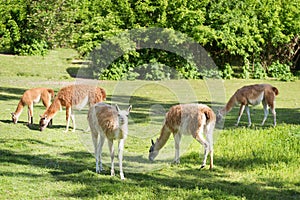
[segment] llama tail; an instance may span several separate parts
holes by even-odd
[[[106,91],[102,88],[101,87],[102,99],[104,101],[105,101],[107,96],[106,93]]]
[[[206,120],[207,122],[205,123],[210,123],[216,120],[216,116],[214,112],[209,108],[207,107],[208,108],[203,108],[202,112],[205,114]]]
[[[280,93],[279,92],[277,88],[276,87],[272,87],[272,89],[276,96]]]
[[[52,89],[47,89],[48,93],[50,93],[52,98],[54,97],[54,90]]]

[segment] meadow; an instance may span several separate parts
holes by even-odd
[[[54,117],[54,125],[41,133],[38,129],[39,115],[45,112],[41,102],[34,107],[34,126],[29,128],[26,124],[27,120],[27,107],[23,111],[18,124],[12,124],[10,112],[14,112],[20,98],[25,90],[34,87],[50,87],[57,91],[63,86],[88,80],[74,78],[74,72],[78,66],[70,62],[77,57],[75,51],[60,49],[51,52],[45,57],[34,56],[28,57],[5,55],[0,55],[0,199],[256,199],[300,199],[300,86],[300,81],[290,82],[281,82],[273,80],[243,80],[239,79],[222,81],[225,97],[215,97],[214,92],[206,81],[200,80],[185,81],[181,80],[161,81],[101,81],[93,83],[105,88],[108,94],[107,103],[117,104],[124,109],[132,103],[133,109],[130,115],[128,139],[125,144],[124,160],[123,165],[126,180],[122,181],[117,172],[115,177],[110,176],[108,152],[106,148],[103,155],[105,171],[103,174],[96,174],[92,143],[90,133],[86,131],[87,127],[86,115],[88,108],[76,112],[75,116],[78,128],[75,133],[70,131],[65,134],[65,109]],[[207,167],[200,170],[203,148],[189,136],[183,136],[181,162],[177,165],[171,163],[175,153],[172,136],[154,163],[148,161],[148,152],[151,139],[158,137],[165,112],[174,104],[198,101],[209,105],[216,109],[225,103],[214,99],[228,100],[235,91],[242,86],[262,82],[269,83],[279,88],[279,95],[276,99],[277,127],[272,127],[272,115],[270,114],[264,127],[260,126],[263,116],[262,105],[250,108],[253,126],[247,128],[247,114],[243,114],[239,128],[234,126],[237,118],[238,107],[234,108],[226,117],[223,125],[218,125],[215,131],[214,158],[215,168],[210,171]]]

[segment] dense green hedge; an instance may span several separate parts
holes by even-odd
[[[222,77],[231,78],[229,66],[239,66],[238,71],[250,71],[253,77],[260,77],[263,72],[269,75],[268,67],[277,63],[291,66],[295,66],[295,58],[300,42],[296,39],[300,32],[300,0],[247,0],[243,1],[237,0],[154,0],[92,0],[2,0],[0,7],[0,51],[4,52],[24,55],[45,54],[48,49],[59,47],[76,48],[81,55],[87,55],[104,41],[127,30],[155,27],[165,28],[183,33],[204,47],[213,58],[216,63],[223,71]],[[200,78],[202,73],[194,71],[194,66],[178,55],[158,49],[143,49],[135,48],[116,60],[110,66],[113,70],[106,72],[106,78],[115,79],[121,79],[136,66],[147,68],[147,63],[156,63],[155,69],[164,69],[164,66],[172,66],[183,73],[179,75],[186,78]],[[141,76],[134,72],[128,78]],[[157,74],[157,78],[168,75]],[[115,44],[116,48],[125,44]],[[130,44],[137,41],[131,39]]]

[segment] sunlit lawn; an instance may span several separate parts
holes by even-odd
[[[215,130],[215,169],[211,171],[207,168],[199,170],[203,149],[195,140],[188,136],[183,136],[181,162],[178,166],[171,164],[174,155],[173,138],[167,143],[154,163],[148,161],[148,151],[151,139],[158,137],[165,112],[174,104],[198,101],[209,105],[216,109],[225,103],[213,101],[216,92],[210,90],[205,81],[123,81],[119,82],[111,81],[94,82],[105,88],[108,94],[107,103],[116,103],[125,108],[129,104],[134,105],[130,116],[129,135],[125,145],[124,164],[125,181],[121,181],[117,172],[115,177],[110,177],[108,149],[104,148],[105,173],[96,175],[90,133],[84,132],[87,128],[86,113],[88,108],[76,112],[77,131],[65,133],[65,111],[59,112],[54,119],[54,126],[41,133],[38,129],[39,114],[43,114],[44,108],[41,103],[34,107],[34,126],[30,128],[26,126],[27,118],[27,108],[25,108],[20,118],[20,123],[16,124],[10,123],[10,113],[15,110],[20,97],[26,89],[34,87],[50,87],[57,91],[63,86],[82,80],[71,78],[67,70],[75,67],[69,61],[77,55],[73,51],[58,50],[45,57],[23,57],[1,56],[0,73],[0,199],[79,199],[88,198],[111,199],[300,199],[300,124],[299,81],[293,82],[264,81],[272,84],[278,88],[280,93],[276,100],[278,126],[272,127],[272,116],[270,115],[265,126],[260,126],[263,115],[262,107],[258,106],[250,109],[253,123],[253,127],[247,128],[247,116],[243,116],[239,127],[234,126],[237,116],[238,108],[233,109],[226,118],[224,126]],[[225,101],[240,87],[247,84],[263,82],[256,80],[232,80],[224,82]]]

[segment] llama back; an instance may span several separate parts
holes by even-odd
[[[85,104],[89,102],[91,106],[92,105],[98,102],[102,102],[106,98],[106,94],[105,89],[87,85],[71,85],[63,88],[59,91],[57,95],[59,99],[61,102],[62,106],[67,106]],[[102,97],[105,95],[105,98]]]
[[[166,116],[166,121],[165,123],[168,127],[173,133],[178,131],[179,130],[183,130],[187,132],[187,134],[191,133],[198,129],[201,124],[207,124],[216,120],[216,117],[213,111],[208,106],[201,104],[183,104],[181,105],[177,105],[172,107]]]
[[[256,99],[261,93],[265,91],[265,85],[263,84],[257,84],[253,85],[245,86],[241,88],[236,91],[235,95],[238,101],[239,102],[243,102],[247,100],[248,99]]]

